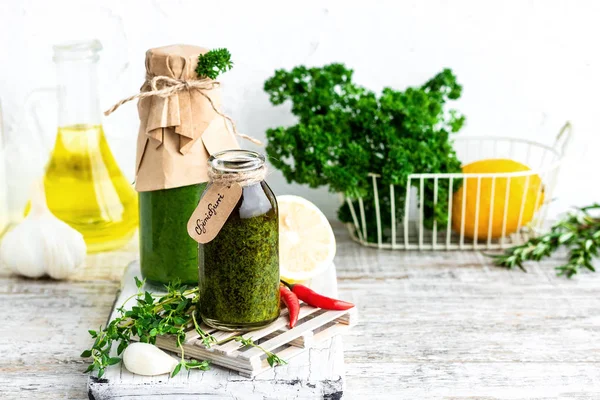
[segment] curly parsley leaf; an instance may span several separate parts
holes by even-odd
[[[211,50],[204,54],[199,54],[196,72],[199,78],[203,78],[216,79],[220,74],[228,71],[233,67],[233,63],[231,60],[231,53],[225,48],[220,48]]]

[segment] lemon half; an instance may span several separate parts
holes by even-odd
[[[317,206],[302,197],[291,195],[276,196],[279,208],[279,238],[280,272],[281,278],[287,281],[296,282],[306,281],[321,274],[331,266],[336,252],[336,243],[333,231],[327,219]]]

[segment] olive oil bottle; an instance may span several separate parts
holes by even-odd
[[[64,221],[83,234],[89,251],[102,251],[122,246],[128,242],[137,226],[137,195],[121,172],[111,152],[101,126],[97,125],[72,125],[59,127],[54,149],[46,169],[44,181],[48,205],[51,211],[60,219]]]
[[[101,125],[100,110],[98,98],[96,72],[98,56],[101,46],[98,40],[66,44],[54,47],[54,60],[57,66],[58,80],[58,116],[59,124],[55,145],[46,168],[44,179],[47,200],[50,210],[59,218],[83,234],[89,252],[105,251],[120,247],[130,240],[138,224],[137,194],[121,171],[112,154]]]

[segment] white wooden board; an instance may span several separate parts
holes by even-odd
[[[101,380],[91,376],[88,380],[88,394],[91,399],[101,400],[110,399],[189,399],[201,396],[214,396],[218,398],[264,399],[269,398],[324,398],[335,399],[341,397],[344,387],[344,364],[341,337],[336,336],[317,343],[312,347],[296,354],[288,360],[288,365],[280,366],[268,370],[253,378],[241,377],[237,372],[214,365],[207,371],[194,370],[181,372],[172,379],[167,374],[154,377],[145,377],[132,374],[120,364],[109,367]],[[133,277],[141,276],[137,262],[129,266],[124,276],[122,289],[115,302],[113,309],[119,306],[136,290]],[[336,295],[337,290],[335,269],[333,265],[323,276],[312,284],[313,288],[329,295]]]

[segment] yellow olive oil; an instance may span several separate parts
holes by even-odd
[[[49,208],[56,216],[83,234],[89,252],[105,251],[121,247],[129,241],[138,225],[138,215],[137,194],[120,170],[111,152],[101,125],[83,125],[59,126],[54,149],[46,169],[44,180],[46,195]]]

